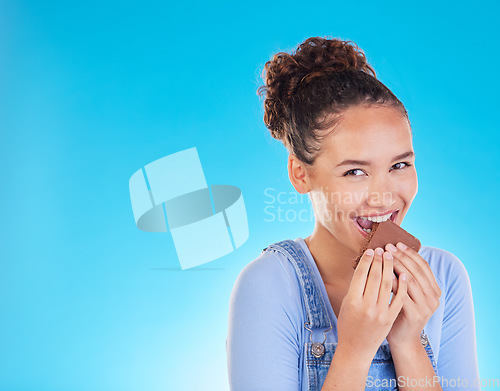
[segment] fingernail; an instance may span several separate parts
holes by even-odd
[[[406,280],[406,275],[407,274],[403,273],[402,272],[401,277],[402,280]]]
[[[407,247],[404,243],[400,242],[397,245],[397,247],[401,249],[402,250],[406,250],[407,248]]]
[[[385,254],[385,258],[391,260],[393,259],[393,257],[391,253],[387,252]]]
[[[397,250],[396,246],[392,245],[394,244],[388,243],[386,247],[387,247],[389,251],[393,252],[397,252]]]
[[[371,256],[375,253],[374,252],[373,249],[369,249],[367,250],[366,250],[365,254]]]
[[[376,251],[375,249],[376,254],[381,255],[384,253],[383,249],[378,247],[377,246]]]

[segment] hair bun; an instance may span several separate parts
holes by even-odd
[[[299,55],[298,63],[306,73],[303,77],[301,81],[308,81],[314,78],[333,72],[340,72],[346,70],[355,70],[365,72],[375,77],[375,72],[371,66],[367,64],[366,58],[363,52],[354,42],[337,39],[329,39],[314,37],[308,39],[298,46],[294,56]]]
[[[375,77],[375,73],[372,67],[367,63],[365,55],[354,42],[317,37],[311,37],[299,45],[294,53],[290,54],[283,52],[275,54],[273,58],[265,64],[263,75],[265,85],[259,88],[258,95],[265,95],[264,110],[264,121],[274,138],[283,139],[285,132],[285,120],[287,116],[287,105],[293,97],[299,87],[309,83],[313,80],[332,73],[352,70],[364,72]]]

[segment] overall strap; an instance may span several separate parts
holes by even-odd
[[[307,322],[310,328],[331,328],[332,327],[322,295],[316,279],[305,254],[299,244],[292,240],[285,240],[272,244],[263,250],[264,251],[271,249],[281,253],[291,262],[295,270],[299,280],[306,309],[306,316]]]

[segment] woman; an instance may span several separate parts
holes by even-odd
[[[291,184],[301,194],[309,193],[315,215],[315,229],[309,237],[283,241],[270,245],[240,273],[231,296],[227,344],[229,379],[231,390],[362,390],[366,389],[435,390],[479,390],[475,338],[474,314],[470,283],[464,265],[452,253],[424,245],[418,253],[400,243],[365,251],[355,270],[353,264],[365,241],[373,221],[390,219],[400,225],[410,207],[418,188],[411,129],[406,109],[391,91],[377,79],[365,56],[354,44],[336,39],[315,38],[306,39],[293,54],[279,53],[265,65],[265,85],[259,91],[265,95],[265,123],[274,138],[281,140],[289,151],[288,171]]]

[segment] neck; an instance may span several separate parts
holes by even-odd
[[[313,233],[308,237],[305,240],[321,275],[325,285],[338,286],[349,285],[354,272],[353,266],[353,262],[357,255],[350,249],[341,244],[333,235],[322,226],[316,225]]]

